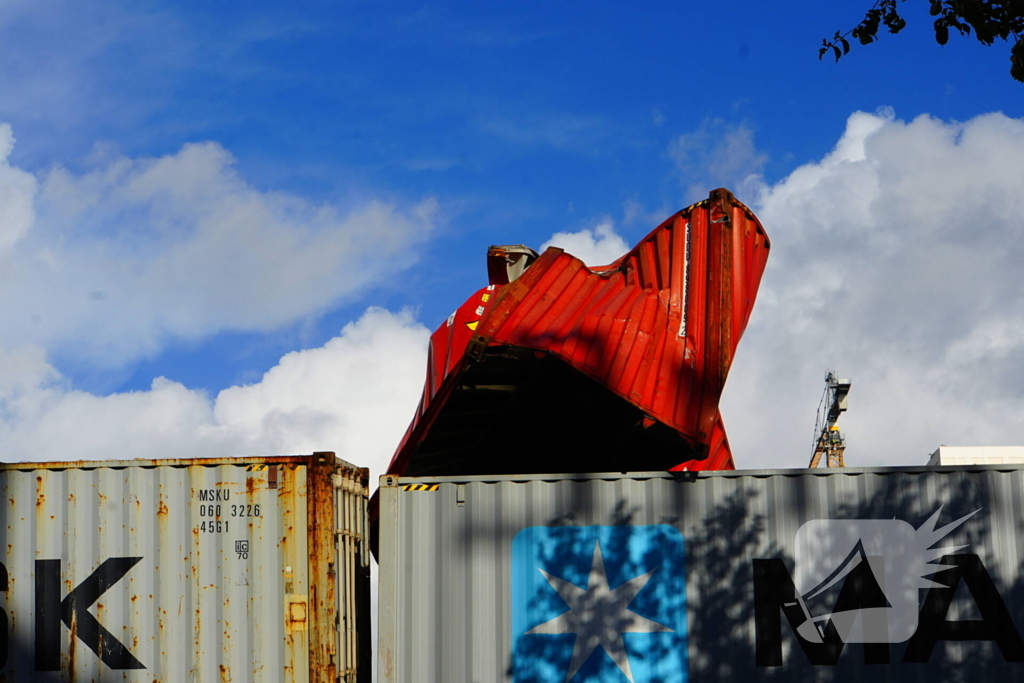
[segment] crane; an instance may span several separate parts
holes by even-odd
[[[814,468],[819,465],[822,455],[826,454],[826,466],[830,468],[835,467],[844,467],[843,453],[845,449],[845,439],[839,429],[837,423],[840,415],[847,410],[847,398],[851,385],[851,380],[837,377],[834,371],[829,370],[825,378],[825,389],[818,408],[815,427],[814,448],[809,467]]]

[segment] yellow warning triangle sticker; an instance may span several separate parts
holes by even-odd
[[[475,331],[478,325],[479,321],[472,321],[474,322],[470,322],[466,323],[466,326],[470,329]]]

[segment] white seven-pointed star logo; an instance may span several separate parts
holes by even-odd
[[[614,589],[610,588],[599,543],[595,544],[590,573],[586,590],[560,578],[538,569],[569,607],[568,611],[526,632],[528,634],[576,634],[571,663],[565,681],[570,681],[597,648],[601,646],[631,683],[633,678],[622,638],[622,633],[637,632],[674,632],[670,628],[630,611],[627,607],[649,580],[657,568],[623,583]]]

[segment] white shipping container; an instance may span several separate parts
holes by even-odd
[[[309,456],[11,464],[0,466],[0,516],[3,532],[0,586],[0,681],[120,681],[154,683],[210,681],[310,683],[369,681],[369,557],[365,531],[368,472],[337,459],[329,452]]]
[[[380,603],[378,675],[386,683],[510,682],[533,683],[847,682],[852,683],[1024,681],[1024,467],[1004,465],[954,467],[411,477],[381,477],[379,523]]]

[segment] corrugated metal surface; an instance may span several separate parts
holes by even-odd
[[[324,453],[312,456],[158,461],[145,460],[4,465],[0,469],[4,568],[6,581],[1,622],[6,621],[6,649],[0,647],[0,680],[9,681],[235,681],[355,681],[355,662],[369,653],[356,651],[351,634],[338,635],[338,623],[354,633],[361,618],[351,594],[367,590],[363,541],[367,473]],[[335,545],[336,532],[346,539],[340,555]]]
[[[396,474],[434,472],[438,468],[409,465],[451,396],[466,379],[461,374],[490,347],[514,346],[552,354],[641,410],[647,417],[676,430],[703,450],[699,458],[677,465],[693,470],[734,468],[717,404],[736,348],[750,316],[769,252],[768,236],[752,212],[725,190],[715,190],[708,199],[678,212],[654,230],[628,253],[610,266],[589,268],[579,259],[551,247],[512,284],[477,291],[432,337],[424,395],[416,416],[388,471]]]
[[[607,385],[616,393],[639,404],[651,416],[688,435],[708,443],[718,411],[718,402],[737,344],[749,318],[768,254],[768,239],[762,226],[748,209],[724,190],[710,199],[673,215],[611,267],[590,269],[574,257],[552,249],[499,295],[492,309],[481,322],[473,343],[507,343],[550,351]]]
[[[489,477],[485,479],[381,477],[379,674],[382,681],[412,683],[459,681],[622,681],[670,683],[735,680],[824,681],[1024,681],[1024,577],[1024,469],[1006,466],[979,467],[761,471],[633,475],[619,478],[602,475]]]

